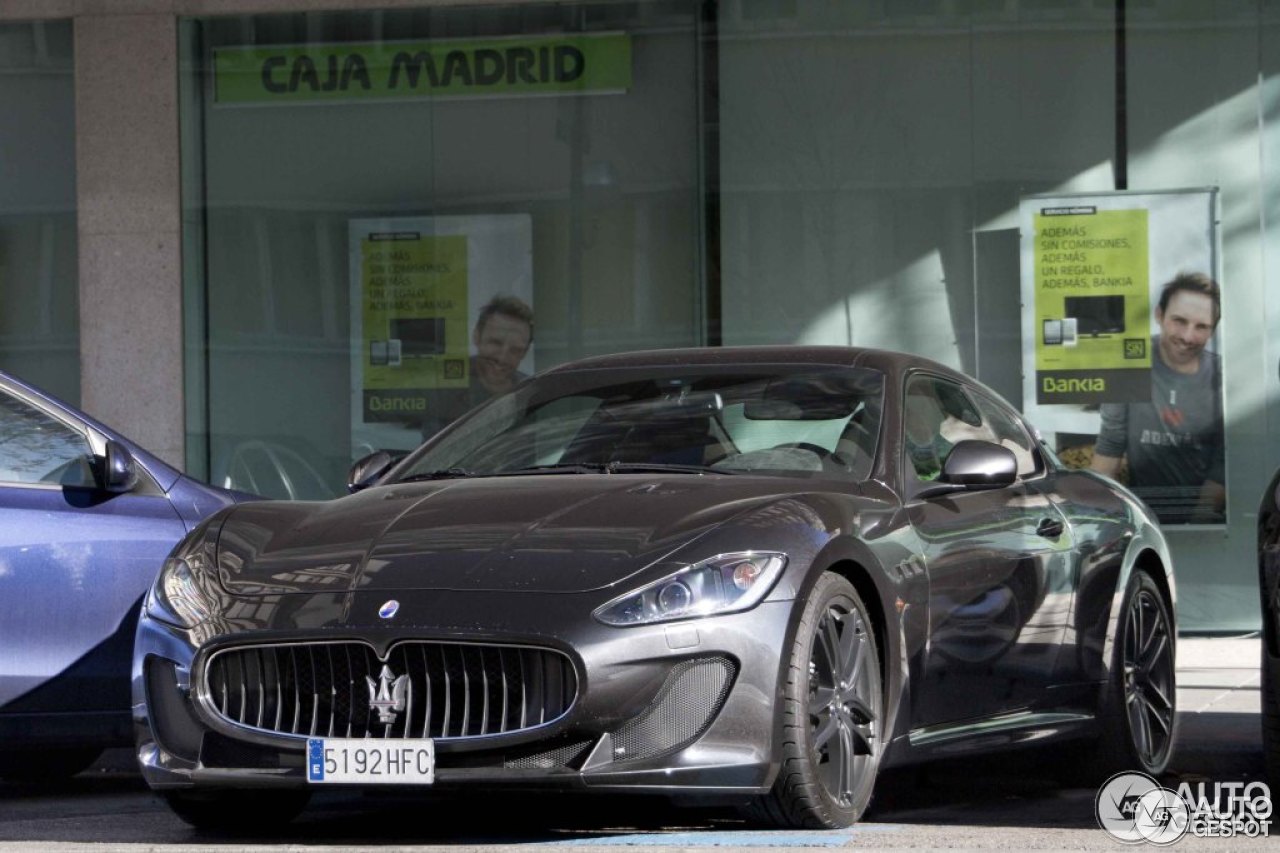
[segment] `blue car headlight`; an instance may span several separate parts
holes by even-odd
[[[146,599],[146,612],[153,618],[185,628],[193,628],[209,617],[213,608],[213,603],[209,595],[202,588],[201,579],[185,559],[178,557],[170,557],[165,562]]]
[[[718,615],[746,610],[758,604],[775,584],[787,562],[786,554],[751,551],[719,555],[690,566],[611,601],[596,610],[593,617],[606,624],[620,627]]]

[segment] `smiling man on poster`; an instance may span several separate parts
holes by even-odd
[[[1128,460],[1128,483],[1165,523],[1220,523],[1224,522],[1225,483],[1220,356],[1206,348],[1221,317],[1220,288],[1214,280],[1203,273],[1180,273],[1163,287],[1154,314],[1160,333],[1152,338],[1151,400],[1132,403],[1104,403],[1101,407],[1102,425],[1090,467],[1114,479],[1120,472],[1123,458]]]
[[[475,352],[469,359],[469,382],[464,388],[439,390],[431,394],[431,404],[421,423],[421,431],[424,441],[470,410],[493,397],[511,390],[530,375],[518,369],[533,342],[533,314],[532,307],[517,297],[501,293],[489,300],[481,309],[472,334],[472,342]]]

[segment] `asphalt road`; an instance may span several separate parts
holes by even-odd
[[[7,851],[92,850],[96,853],[148,850],[248,850],[333,851],[351,849],[467,851],[499,847],[614,851],[626,846],[650,849],[844,847],[864,849],[1076,849],[1116,851],[1121,846],[1098,828],[1093,815],[1094,789],[1062,787],[1053,777],[1054,753],[995,760],[956,762],[884,774],[868,817],[854,829],[833,832],[759,831],[746,826],[731,810],[678,808],[664,801],[630,798],[509,796],[461,799],[371,796],[328,791],[318,796],[301,818],[275,837],[225,838],[198,834],[169,813],[131,770],[128,751],[109,752],[100,766],[65,784],[44,787],[0,785],[0,849]],[[1186,780],[1257,780],[1263,772],[1256,713],[1183,714],[1179,748],[1165,784]],[[1278,844],[1275,840],[1185,838],[1176,845],[1178,850],[1259,848]]]

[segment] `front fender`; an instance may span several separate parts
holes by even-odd
[[[1108,679],[1112,673],[1124,598],[1134,572],[1144,570],[1150,572],[1156,582],[1164,591],[1172,629],[1175,636],[1177,632],[1176,601],[1176,583],[1173,565],[1166,539],[1158,525],[1141,506],[1133,507],[1135,531],[1127,546],[1112,594],[1100,666]]]

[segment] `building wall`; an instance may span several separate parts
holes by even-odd
[[[1258,67],[1276,63],[1271,6],[1154,4],[1131,13],[1126,31],[1126,150],[1118,151],[1114,13],[1092,5],[1064,3],[1022,7],[940,6],[928,14],[869,12],[863,7],[785,6],[779,17],[729,15],[720,22],[724,342],[830,343],[885,347],[922,353],[976,376],[1022,406],[1018,209],[1020,198],[1037,193],[1220,188],[1223,310],[1220,339],[1225,368],[1228,525],[1206,529],[1166,526],[1179,567],[1183,627],[1249,631],[1256,624],[1255,513],[1256,503],[1280,454],[1273,428],[1278,356],[1265,254],[1274,226],[1274,164],[1261,140],[1273,137],[1274,80]],[[1117,157],[1123,158],[1128,183],[1118,184]]]
[[[566,107],[525,103],[513,125],[511,104],[347,110],[335,127],[335,111],[182,112],[200,96],[182,67],[186,20],[216,18],[251,42],[260,15],[292,15],[322,38],[324,12],[365,12],[374,25],[397,9],[541,9],[540,3],[461,0],[0,0],[0,23],[69,17],[74,31],[73,64],[11,87],[32,106],[0,129],[0,153],[15,145],[16,128],[53,120],[52,151],[74,121],[74,171],[32,168],[0,187],[0,220],[0,273],[58,281],[78,256],[78,298],[34,297],[0,318],[3,335],[48,340],[57,322],[79,326],[79,338],[44,349],[12,347],[7,362],[62,394],[76,358],[82,406],[173,462],[212,477],[218,450],[205,425],[253,438],[298,433],[314,446],[345,448],[346,415],[320,403],[346,397],[346,220],[353,215],[517,208],[540,210],[535,234],[538,281],[595,281],[573,305],[559,286],[544,291],[537,367],[593,352],[698,341],[704,330],[702,233],[697,207],[706,164],[690,119],[703,107],[691,31],[652,36],[644,74],[652,83],[627,102],[592,100],[580,120],[597,148],[574,166],[559,147]],[[1279,43],[1275,0],[1223,4],[1129,3],[1124,155],[1117,150],[1113,13],[1090,2],[967,4],[935,3],[832,4],[722,0],[718,21],[719,265],[724,343],[846,343],[914,350],[973,373],[1017,403],[1021,400],[1017,206],[1034,192],[1114,191],[1121,164],[1130,190],[1218,186],[1222,202],[1223,354],[1226,369],[1229,523],[1219,530],[1170,532],[1180,566],[1183,627],[1245,630],[1257,625],[1252,524],[1257,495],[1279,459],[1280,281],[1273,262]],[[603,186],[565,205],[575,168],[596,168]],[[47,115],[42,87],[64,90],[74,83],[74,114]],[[215,282],[217,293],[194,292],[184,281]],[[649,117],[644,125],[626,126],[627,113]],[[421,138],[431,139],[428,154],[414,158]]]

